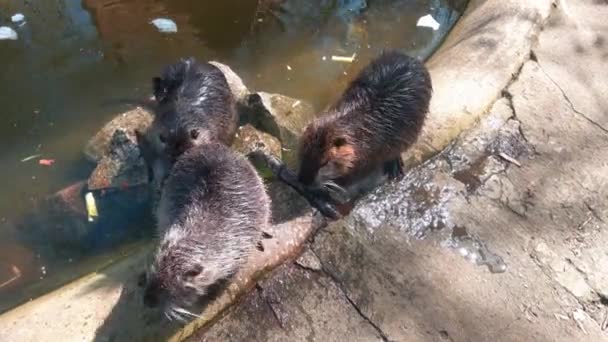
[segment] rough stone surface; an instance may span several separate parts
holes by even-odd
[[[375,329],[357,313],[340,289],[328,276],[296,268],[292,265],[285,265],[274,271],[271,278],[262,282],[227,319],[220,320],[207,331],[201,330],[190,338],[189,341],[311,341],[317,340],[328,341],[382,341],[381,337]]]
[[[134,134],[134,130],[145,130],[151,123],[153,119],[153,115],[147,110],[141,108],[137,108],[119,115],[109,122],[93,137],[89,141],[85,146],[84,153],[87,159],[96,163],[100,161],[106,154],[115,131],[119,129],[126,133],[127,136],[131,142],[135,143],[136,139]]]
[[[101,159],[88,179],[88,186],[89,190],[96,190],[112,188],[121,188],[123,189],[134,186],[145,185],[148,183],[148,169],[142,157],[141,157],[139,148],[136,143],[129,138],[126,132],[121,129],[114,130],[114,132],[105,155]]]
[[[295,163],[295,154],[298,144],[298,139],[304,129],[315,117],[315,113],[312,105],[303,101],[277,94],[259,92],[248,96],[246,106],[242,115],[243,119],[258,128],[280,139],[283,147],[283,160],[292,167]]]
[[[281,144],[277,138],[267,133],[259,131],[250,124],[246,124],[246,125],[239,127],[234,141],[232,147],[237,151],[245,155],[257,150],[261,150],[268,155],[272,155],[280,159],[282,154]],[[272,173],[264,163],[253,160],[252,161],[257,170],[266,178],[272,177]]]
[[[219,62],[215,61],[208,62],[221,70],[225,77],[230,87],[233,94],[238,101],[242,101],[249,93],[249,91],[240,77],[228,66]]]
[[[574,111],[605,131],[608,131],[608,80],[599,70],[605,69],[608,58],[608,33],[605,27],[605,19],[608,15],[608,8],[605,1],[583,0],[573,1],[558,1],[559,9],[552,15],[543,32],[534,51],[543,71],[558,86],[559,90]]]
[[[318,271],[322,270],[322,266],[320,261],[318,257],[310,250],[307,248],[298,259],[296,259],[295,263],[299,266],[311,271]]]

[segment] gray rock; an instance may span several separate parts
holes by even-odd
[[[281,158],[281,144],[278,139],[267,133],[259,131],[250,124],[247,124],[238,128],[235,140],[233,143],[233,148],[237,151],[245,155],[257,150],[261,150],[266,154]],[[263,177],[268,178],[272,176],[272,172],[268,169],[266,165],[256,160],[252,160],[253,163],[257,170],[261,173]]]
[[[322,266],[321,262],[317,256],[309,249],[307,248],[298,259],[296,259],[295,263],[300,266],[306,269],[314,271],[320,271],[322,270]]]
[[[146,130],[152,122],[154,116],[148,111],[139,107],[129,111],[118,115],[104,126],[98,133],[89,140],[84,149],[84,153],[87,159],[95,163],[100,161],[105,156],[108,151],[108,148],[116,130],[121,129],[126,135],[130,141],[135,142],[134,130]]]
[[[242,116],[245,121],[251,123],[256,127],[276,137],[281,141],[283,148],[283,159],[289,166],[295,166],[296,162],[295,157],[299,137],[304,129],[315,117],[314,108],[309,103],[282,95],[259,92],[248,96]]]
[[[126,188],[134,186],[143,185],[148,183],[148,172],[146,164],[140,154],[140,150],[136,143],[129,138],[124,130],[118,128],[114,133],[110,142],[106,155],[103,156],[90,176],[88,182],[88,188],[91,190],[96,190],[112,188]]]
[[[228,66],[219,62],[215,61],[210,61],[209,63],[215,66],[221,70],[225,77],[230,87],[232,92],[235,97],[239,102],[243,100],[249,93],[249,91],[240,77]]]

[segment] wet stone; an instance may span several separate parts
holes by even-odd
[[[110,142],[107,153],[99,162],[89,178],[88,183],[89,190],[96,190],[112,188],[119,188],[123,189],[134,186],[143,185],[148,183],[148,169],[142,157],[141,157],[139,148],[136,143],[130,139],[125,131],[121,129],[117,129],[114,133]]]
[[[93,162],[99,162],[106,154],[116,130],[122,130],[131,142],[136,142],[134,131],[139,130],[143,131],[147,129],[152,122],[154,116],[150,112],[142,108],[135,108],[133,110],[120,114],[109,122],[94,136],[89,140],[85,147],[84,152],[87,159]]]
[[[251,124],[247,124],[239,128],[232,146],[236,151],[246,155],[254,151],[262,151],[266,154],[281,158],[281,144],[278,139],[269,134],[256,129]],[[267,167],[265,163],[255,160],[252,157],[251,161],[264,178],[268,178],[272,176],[272,172]]]
[[[274,94],[259,92],[247,96],[245,106],[242,110],[242,120],[273,136],[278,137],[283,147],[283,160],[291,166],[296,165],[295,152],[297,148],[299,137],[304,129],[315,117],[314,109],[310,103],[278,94]]]
[[[88,217],[85,202],[85,195],[89,190],[84,182],[79,182],[35,203],[31,211],[24,215],[16,224],[19,239],[26,245],[46,256],[55,257],[59,256],[72,257],[113,247],[130,238],[146,236],[153,225],[149,224],[150,206],[150,192],[147,186],[137,186],[122,190],[106,191],[92,191],[94,196],[99,216],[90,221]]]
[[[215,66],[221,70],[224,75],[231,90],[237,101],[242,101],[249,93],[249,91],[242,80],[229,66],[216,61],[210,61],[209,63]]]

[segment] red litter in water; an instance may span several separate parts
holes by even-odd
[[[52,166],[55,162],[55,160],[53,159],[40,159],[39,161],[39,165],[48,166]]]

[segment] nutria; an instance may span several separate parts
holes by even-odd
[[[386,178],[397,179],[403,176],[403,163],[400,155],[416,141],[422,129],[429,107],[432,90],[430,75],[421,61],[396,51],[383,52],[383,53],[362,70],[346,89],[340,99],[321,116],[308,126],[301,137],[298,151],[300,168],[297,175],[290,171],[278,160],[259,151],[252,155],[265,161],[271,168],[275,176],[295,189],[325,216],[334,219],[349,211],[357,197],[383,182]]]
[[[261,179],[253,167],[246,159],[219,142],[194,146],[178,157],[164,183],[157,211],[158,228],[160,240],[153,262],[145,278],[144,303],[149,306],[161,306],[169,319],[184,319],[206,294],[211,286],[228,279],[236,273],[255,249],[263,250],[261,239],[271,237],[263,231],[269,226],[270,202]]]
[[[432,86],[429,73],[421,61],[396,51],[383,52],[383,53],[364,68],[349,85],[337,103],[328,109],[325,114],[310,124],[305,130],[300,140],[299,155],[300,166],[297,179],[310,191],[328,193],[342,201],[346,197],[352,196],[356,184],[380,168],[384,169],[385,174],[392,180],[403,176],[403,163],[400,155],[416,141],[421,131],[427,114],[432,93]]]
[[[155,110],[155,118],[150,128],[145,134],[148,151],[144,152],[148,158],[147,163],[156,173],[151,176],[159,182],[165,178],[174,160],[189,148],[204,142],[218,141],[230,146],[235,137],[238,121],[235,99],[224,75],[220,69],[209,63],[199,63],[193,58],[187,58],[170,65],[165,68],[161,77],[153,77],[153,92],[156,103]],[[137,132],[138,140],[143,140],[144,133]]]

